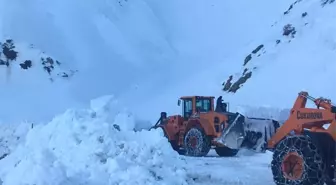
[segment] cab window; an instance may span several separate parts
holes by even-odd
[[[211,111],[211,100],[209,99],[197,99],[196,102],[196,109],[200,111],[201,112],[207,112]]]

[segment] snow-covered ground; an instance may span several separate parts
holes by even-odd
[[[272,157],[272,153],[268,152],[264,154],[257,154],[253,152],[243,150],[236,155],[238,156],[227,158],[221,158],[216,155],[214,151],[210,151],[208,157],[198,158],[188,158],[187,162],[193,165],[188,165],[187,168],[188,175],[194,179],[195,184],[209,184],[214,185],[218,184],[237,185],[256,185],[261,184],[270,185],[274,185],[270,164]]]

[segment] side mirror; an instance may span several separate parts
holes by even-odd
[[[178,106],[182,105],[181,104],[181,100],[179,99],[177,103]]]

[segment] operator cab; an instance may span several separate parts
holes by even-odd
[[[183,96],[185,97],[181,97],[178,101],[178,106],[180,106],[182,100],[182,116],[183,116],[185,120],[189,119],[191,115],[197,112],[202,113],[211,112],[209,111],[214,111],[214,97],[200,96]]]

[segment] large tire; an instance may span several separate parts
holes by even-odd
[[[273,154],[272,167],[272,171],[274,180],[277,185],[284,185],[282,184],[291,185],[324,185],[324,179],[325,165],[323,160],[321,151],[319,149],[312,141],[308,136],[289,136],[284,139],[277,145]]]
[[[216,147],[215,150],[218,155],[222,157],[231,157],[236,156],[239,150],[237,149],[233,149],[226,147]]]
[[[207,136],[202,128],[198,126],[199,127],[193,127],[188,130],[185,135],[184,140],[185,155],[189,156],[198,157],[206,156],[210,150],[211,148],[211,142],[209,137]]]

